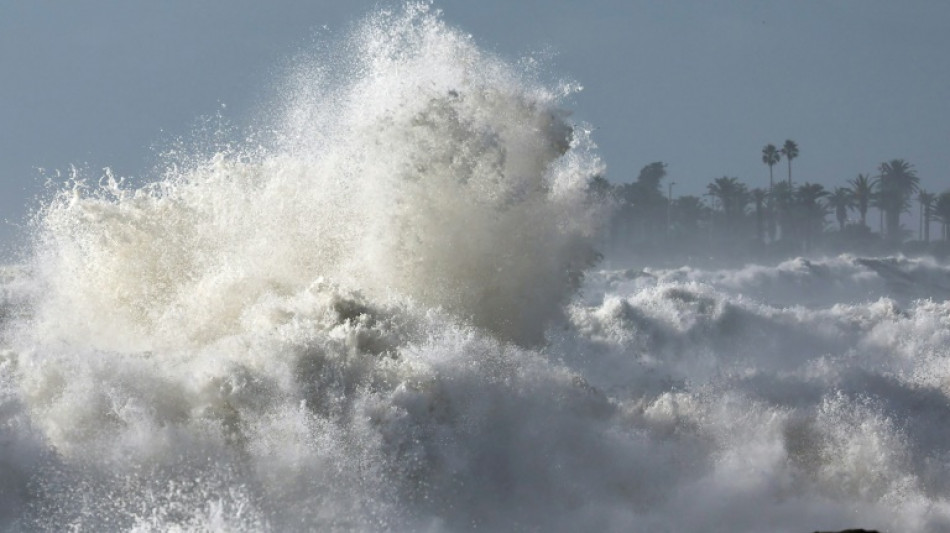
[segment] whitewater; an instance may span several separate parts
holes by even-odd
[[[840,256],[731,267],[650,268],[650,257],[624,265],[598,248],[611,207],[590,190],[591,179],[606,172],[586,125],[574,123],[565,109],[578,85],[548,80],[535,61],[508,62],[484,50],[425,3],[372,13],[343,37],[295,60],[252,131],[237,142],[193,142],[168,151],[161,170],[143,181],[75,172],[35,210],[29,248],[20,262],[0,270],[0,531],[491,531],[794,532],[861,527],[891,531],[944,532],[950,525],[950,266],[928,258]]]

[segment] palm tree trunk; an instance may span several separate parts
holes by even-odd
[[[900,215],[900,211],[894,212],[893,210],[889,210],[885,215],[887,228],[887,238],[890,240],[898,240],[900,233],[900,223],[899,219]]]

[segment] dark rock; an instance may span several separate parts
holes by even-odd
[[[856,529],[848,529],[846,530],[842,530],[834,532],[832,531],[816,531],[813,533],[881,533],[876,530]]]

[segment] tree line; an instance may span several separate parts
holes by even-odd
[[[725,176],[713,179],[702,196],[688,195],[672,197],[674,181],[667,181],[667,164],[655,161],[642,168],[634,182],[614,184],[601,177],[594,178],[592,190],[616,207],[607,234],[613,247],[717,254],[794,254],[814,251],[833,252],[852,251],[861,252],[929,251],[948,248],[946,244],[932,244],[930,231],[933,221],[941,224],[941,240],[950,242],[950,190],[937,194],[923,189],[914,166],[902,158],[879,163],[876,174],[860,174],[843,184],[829,189],[820,183],[793,182],[792,163],[800,154],[798,144],[788,139],[781,148],[769,143],[761,150],[762,161],[769,169],[769,187],[750,187],[735,177]],[[916,228],[907,228],[901,224],[901,215],[909,212],[916,203],[920,208]],[[775,182],[774,169],[784,159],[787,163],[787,178]],[[869,215],[878,215],[878,221],[869,221]]]

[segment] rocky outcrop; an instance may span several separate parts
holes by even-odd
[[[834,531],[816,531],[813,533],[881,533],[876,530],[856,529],[846,529],[848,530]]]

